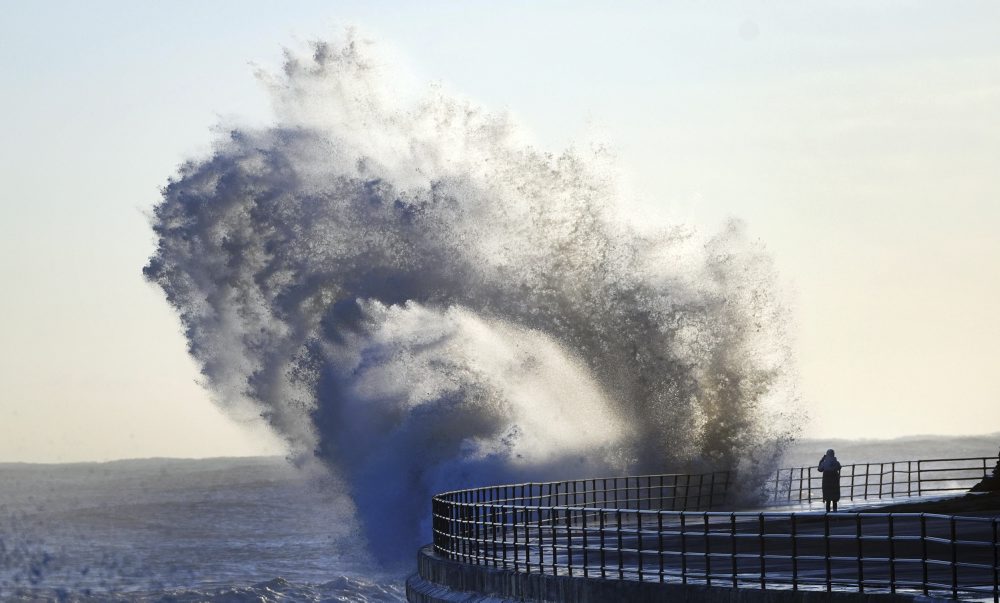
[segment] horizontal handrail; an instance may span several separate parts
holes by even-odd
[[[928,459],[856,463],[843,466],[840,473],[841,497],[850,501],[943,494],[968,489],[987,475],[997,461],[997,457],[964,457],[952,459]],[[822,499],[822,474],[816,466],[783,468],[776,471],[766,487],[765,498],[770,504],[809,504]]]

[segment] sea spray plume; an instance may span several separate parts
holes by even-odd
[[[257,409],[298,454],[316,455],[347,481],[373,546],[384,559],[408,557],[411,546],[430,539],[425,519],[428,495],[439,490],[514,479],[564,478],[596,472],[737,469],[750,492],[794,427],[782,414],[791,401],[781,305],[774,297],[770,262],[735,223],[707,242],[680,226],[642,235],[615,216],[616,187],[601,153],[544,154],[527,145],[512,121],[436,90],[407,103],[392,88],[397,80],[368,44],[349,31],[341,43],[313,43],[311,56],[287,52],[283,73],[265,78],[275,100],[275,122],[270,128],[237,128],[218,140],[211,157],[186,163],[165,188],[152,220],[159,244],[144,273],[162,288],[182,319],[190,349],[217,400],[226,407]]]

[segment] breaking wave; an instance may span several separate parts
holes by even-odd
[[[374,552],[386,560],[412,557],[413,547],[429,540],[429,496],[436,491],[495,482],[615,473],[734,468],[750,493],[796,429],[784,310],[776,295],[770,259],[736,221],[711,238],[678,224],[639,229],[620,217],[613,164],[600,149],[547,153],[530,146],[514,120],[434,87],[416,95],[400,88],[402,79],[369,42],[349,31],[337,43],[313,43],[306,52],[287,51],[281,73],[260,75],[274,98],[273,125],[234,128],[219,137],[210,156],[186,162],[163,190],[152,220],[158,246],[143,272],[162,289],[182,320],[189,348],[217,402],[237,414],[260,414],[287,442],[294,457],[319,459],[347,484]]]

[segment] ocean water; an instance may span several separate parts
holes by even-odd
[[[403,601],[403,571],[376,570],[353,520],[353,510],[339,485],[326,478],[295,469],[282,458],[175,460],[157,459],[60,465],[0,464],[0,600],[139,601]]]
[[[405,575],[414,569],[414,562],[385,570],[370,557],[351,501],[341,485],[322,475],[297,469],[281,458],[240,458],[232,459],[182,460],[156,459],[58,465],[0,464],[0,600],[132,601],[403,601]],[[790,449],[782,465],[809,464],[829,446],[837,446],[840,457],[855,462],[940,457],[996,455],[1000,434],[960,438],[920,437],[891,440],[802,440]]]
[[[971,436],[910,436],[891,439],[801,439],[791,444],[783,456],[781,466],[786,467],[806,467],[816,465],[827,449],[834,448],[842,465],[922,459],[944,459],[986,457],[997,457],[1000,446],[1000,433]]]

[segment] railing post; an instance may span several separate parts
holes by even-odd
[[[912,460],[907,460],[907,496],[908,498],[912,497]]]
[[[550,537],[552,544],[552,575],[558,575],[557,564],[558,551],[557,546],[558,537],[557,536],[557,528],[559,517],[559,510],[553,507],[550,512]]]
[[[880,463],[879,484],[879,499],[883,498],[883,492],[884,470],[884,463]]]
[[[540,484],[538,503],[536,507],[537,518],[537,527],[538,565],[538,574],[544,574],[544,565],[543,512],[543,508],[541,504],[542,492],[542,488]],[[551,510],[550,512],[550,520],[551,518]]]
[[[856,465],[852,463],[851,468],[851,474],[850,495],[850,499],[853,501],[855,497],[854,491],[855,489]]]
[[[998,523],[1000,523],[1000,519],[994,518],[992,524],[993,550],[993,597],[995,602],[1000,602],[1000,540],[998,540]]]
[[[621,509],[616,509],[616,521],[617,543],[618,573],[619,579],[624,579],[624,567],[622,549],[623,551],[622,520]]]
[[[926,517],[925,513],[920,513],[921,545],[922,571],[923,593],[926,597],[929,593],[929,574],[927,548],[927,534]]]
[[[490,564],[489,557],[493,555],[491,551],[492,543],[492,529],[493,525],[492,516],[492,508],[490,504],[492,501],[491,495],[488,489],[483,488],[481,492],[480,515],[482,524],[480,529],[481,535],[481,552],[485,566]]]
[[[860,513],[855,513],[856,527],[857,566],[858,574],[858,584],[860,593],[864,593],[865,586],[864,571],[863,535],[863,525]]]
[[[895,545],[894,522],[894,513],[888,513],[888,533],[889,555],[890,587],[890,592],[895,594],[896,590],[896,562]]]
[[[582,535],[583,559],[583,575],[585,578],[589,576],[589,571],[588,566],[589,562],[588,539],[587,516],[587,511],[585,507],[582,511],[581,523]]]
[[[479,509],[479,537],[476,541],[476,546],[478,550],[479,565],[490,565],[490,511],[488,506],[486,506],[486,496],[485,492],[480,494],[484,504],[476,505]]]
[[[732,586],[734,589],[738,587],[738,572],[737,549],[737,530],[736,513],[730,513],[730,532],[731,536],[730,547]]]
[[[555,576],[559,574],[559,571],[556,565],[556,561],[559,556],[559,551],[556,547],[556,543],[560,540],[556,532],[556,525],[559,521],[559,509],[553,507],[549,507],[549,538],[552,542],[552,575]]]
[[[641,583],[644,580],[643,575],[643,555],[642,526],[642,515],[641,509],[636,511],[637,527],[637,563],[638,579]]]
[[[664,558],[663,535],[663,511],[657,511],[658,546],[658,566],[659,582],[664,582]]]
[[[471,562],[475,560],[476,552],[476,531],[475,514],[476,510],[473,492],[468,492],[466,498],[466,502],[463,509],[464,532],[463,534],[466,545],[466,561]]]
[[[432,524],[434,528],[433,540],[436,548],[439,552],[446,554],[445,534],[448,533],[443,525],[443,504],[436,496],[432,500]]]
[[[462,497],[457,495],[451,503],[449,517],[451,517],[453,530],[450,533],[454,535],[452,542],[452,548],[455,555],[455,559],[461,559],[463,554],[464,541],[462,538],[462,530],[464,529],[462,519],[463,508],[461,504]]]
[[[491,513],[491,529],[492,533],[491,554],[494,567],[497,567],[498,563],[497,554],[497,509],[494,505],[490,507]]]
[[[792,587],[793,591],[798,591],[798,567],[797,532],[797,513],[790,513],[791,523],[791,543],[792,551],[791,555],[792,569]]]
[[[606,559],[605,536],[605,526],[604,509],[598,509],[599,519],[600,549],[600,569],[602,578],[606,578]]]
[[[567,541],[566,548],[568,575],[573,577],[573,564],[572,541],[572,509],[568,508],[565,513],[566,521],[566,537]]]
[[[465,497],[464,493],[459,493],[454,501],[451,516],[454,530],[450,533],[454,535],[453,545],[456,555],[456,559],[461,559],[464,553],[464,526],[463,521],[464,508],[461,503],[463,502]]]
[[[682,584],[686,585],[688,577],[687,566],[686,530],[686,514],[683,512],[679,515],[680,521],[681,560],[681,568]]]
[[[506,503],[501,508],[502,514],[501,531],[502,553],[502,566],[505,570],[507,567],[507,523],[507,507]]]
[[[492,528],[491,510],[490,506],[486,504],[488,500],[487,494],[483,492],[481,497],[482,501],[480,508],[481,528],[480,526],[481,539],[479,543],[479,548],[481,564],[486,565],[490,565],[490,559],[492,556],[491,548],[492,544],[491,532]]]
[[[865,477],[864,490],[864,500],[868,499],[869,490],[870,472],[870,463],[866,463]]]
[[[475,505],[472,510],[473,529],[473,551],[477,565],[481,564],[480,527],[481,523],[480,514],[480,502],[481,492],[476,489],[475,496]]]
[[[514,571],[518,571],[519,565],[518,536],[518,530],[517,526],[518,520],[517,516],[518,512],[517,506],[512,506],[512,524],[511,526],[513,534],[512,549],[513,547],[513,557]]]
[[[524,557],[526,573],[531,573],[530,537],[531,524],[530,517],[530,509],[527,505],[523,507],[524,519]],[[522,503],[526,505],[526,503],[522,495]]]
[[[460,542],[463,561],[468,561],[470,553],[469,531],[468,520],[470,514],[468,504],[470,495],[466,490],[461,497],[462,501],[458,508],[459,510],[459,520],[461,541]]]
[[[449,533],[452,537],[450,540],[451,547],[455,560],[461,559],[463,543],[461,538],[463,529],[461,520],[462,516],[461,496],[453,496],[448,508],[451,529]]]
[[[440,547],[440,543],[438,531],[440,527],[437,515],[437,498],[432,496],[431,501],[432,523],[432,540],[435,550],[439,551]]]
[[[950,530],[951,552],[951,566],[952,588],[952,598],[958,599],[958,577],[957,554],[957,544],[956,521],[955,516],[950,516]]]
[[[917,472],[918,474],[917,479],[918,497],[922,495],[922,484],[923,480],[922,475],[922,461],[918,459],[917,464]]]
[[[705,530],[704,532],[705,536],[705,586],[712,586],[712,551],[711,538],[709,537],[708,512],[703,515]]]
[[[823,516],[824,520],[824,555],[827,592],[832,592],[832,574],[830,546],[830,513],[826,512]]]
[[[758,536],[760,575],[760,586],[762,590],[766,590],[766,550],[765,527],[764,513],[759,513],[758,518]]]

